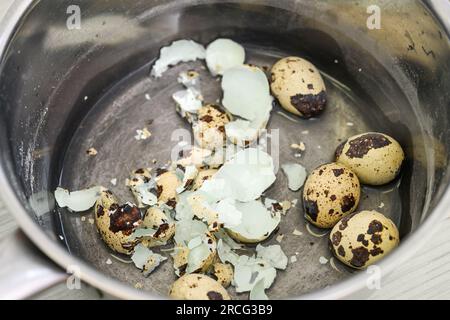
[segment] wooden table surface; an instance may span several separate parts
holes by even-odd
[[[388,276],[383,278],[381,282],[381,289],[373,291],[370,296],[371,299],[450,299],[450,218],[447,218],[440,226],[438,230],[429,242],[417,252],[413,258],[406,262],[400,267]],[[33,297],[37,299],[98,299],[101,295],[98,291],[91,287],[86,285],[82,286],[82,290],[68,290],[65,284],[63,284],[47,290]],[[0,200],[0,238],[7,236],[12,232],[17,229],[17,225]],[[0,20],[8,7],[15,0],[0,0]]]

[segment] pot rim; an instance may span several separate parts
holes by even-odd
[[[0,165],[0,196],[9,212],[14,216],[20,227],[25,233],[42,252],[61,267],[78,266],[80,271],[80,278],[91,285],[115,297],[126,299],[164,299],[165,297],[139,290],[108,276],[81,260],[70,255],[68,251],[48,237],[33,219],[27,213],[8,181],[4,167]],[[389,255],[378,264],[382,276],[391,272],[394,268],[417,252],[431,237],[441,221],[447,216],[446,211],[450,204],[450,185],[448,185],[439,203],[430,213],[424,222],[401,243],[394,253]],[[292,299],[340,299],[347,298],[362,289],[371,278],[373,273],[361,272],[329,287],[317,290]],[[4,56],[7,51],[9,42],[19,25],[21,20],[32,8],[39,1],[31,0],[16,0],[14,4],[5,15],[0,25],[0,30],[4,30],[0,35],[0,72],[1,72]],[[433,8],[433,0],[429,0],[424,3],[434,14],[442,24],[445,17],[440,16]],[[450,30],[446,28],[449,35]]]

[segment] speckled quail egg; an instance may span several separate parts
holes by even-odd
[[[344,143],[338,147],[335,154],[336,162],[343,164],[352,169],[356,173],[363,184],[376,185],[382,185],[391,182],[399,173],[405,157],[402,149],[400,145],[396,140],[389,136],[381,133],[370,132],[351,137]]]
[[[313,64],[306,60],[298,57],[288,57],[280,60],[272,67],[271,74],[271,89],[273,94],[278,100],[281,106],[286,110],[292,113],[300,116],[306,118],[316,117],[323,112],[326,106],[327,100],[326,88],[323,80],[317,68]]]
[[[202,148],[213,150],[223,147],[226,140],[225,129],[225,125],[229,123],[230,119],[226,113],[219,109],[219,107],[214,105],[208,105],[199,109],[198,114],[198,121],[193,124],[193,132],[196,143]]]
[[[168,171],[165,169],[157,169],[156,175],[157,196],[159,204],[165,204],[172,208],[175,208],[177,201],[178,197],[177,190],[182,184],[181,180],[176,173],[172,171]]]
[[[360,211],[362,212],[352,214],[343,218],[340,222],[335,225],[330,234],[330,247],[337,258],[345,264],[353,268],[362,269],[370,265],[375,263],[397,247],[399,243],[399,233],[397,227],[391,220],[380,213],[375,211]]]
[[[353,212],[356,208],[360,199],[360,184],[357,175],[350,169],[340,164],[334,163],[329,163],[321,166],[315,169],[309,176],[304,186],[303,195],[303,206],[306,219],[316,226],[322,228],[331,228],[343,217]]]
[[[127,203],[123,205],[119,205],[118,201],[114,195],[108,190],[102,189],[100,196],[95,205],[95,223],[105,243],[114,251],[125,254],[131,254],[136,242],[133,238],[130,237],[132,234],[142,222],[142,217],[139,208],[133,204]]]
[[[146,247],[152,247],[165,244],[169,240],[174,236],[175,230],[175,224],[173,220],[160,208],[156,207],[150,207],[144,215],[142,226],[146,228],[152,229],[156,231],[153,235],[149,237],[145,237],[142,242]]]
[[[199,172],[193,183],[192,190],[195,191],[199,189],[200,189],[204,182],[212,178],[212,176],[219,170],[215,169],[206,169],[199,171]]]
[[[182,277],[175,281],[171,288],[169,292],[169,296],[173,299],[180,300],[231,300],[231,299],[226,289],[221,286],[220,283],[205,275],[199,274],[190,274]]]
[[[218,263],[220,262],[213,264],[213,274],[214,276],[221,285],[225,288],[227,288],[231,283],[233,279],[234,274],[232,265],[227,263]]]

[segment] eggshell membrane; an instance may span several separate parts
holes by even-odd
[[[324,110],[326,102],[326,89],[325,84],[319,71],[313,64],[306,60],[298,57],[287,57],[278,61],[271,69],[271,89],[273,94],[278,100],[281,106],[286,110],[296,115],[308,118],[319,114]],[[300,95],[307,96],[308,100],[303,108],[296,107],[293,103],[297,99],[292,97],[300,98]],[[313,97],[315,102],[310,102]]]
[[[331,163],[320,166],[310,174],[305,183],[303,191],[303,205],[306,219],[319,228],[331,228],[343,217],[351,213],[355,210],[359,203],[361,190],[358,178],[354,172],[346,167],[336,163]]]
[[[375,211],[362,211],[348,216],[342,219],[332,230],[330,234],[330,246],[334,255],[343,263],[353,268],[362,269],[377,262],[399,245],[399,233],[397,228],[393,222],[382,214]]]
[[[336,150],[336,161],[350,168],[356,173],[363,184],[376,185],[381,185],[386,184],[394,180],[399,173],[405,156],[401,146],[396,140],[389,136],[381,133],[371,132],[357,135],[350,138]]]
[[[190,274],[182,277],[175,281],[170,290],[169,295],[172,299],[181,300],[231,300],[231,299],[226,289],[221,286],[220,283],[205,275],[199,274]]]

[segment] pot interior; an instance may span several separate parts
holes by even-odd
[[[310,171],[321,164],[332,161],[335,148],[349,136],[368,131],[384,132],[396,138],[404,148],[407,158],[400,177],[388,185],[375,188],[364,186],[359,209],[377,210],[389,216],[398,226],[403,240],[419,227],[442,197],[449,179],[448,170],[450,83],[450,48],[447,34],[422,2],[411,1],[387,5],[385,1],[205,1],[80,1],[81,28],[70,30],[67,25],[69,1],[42,1],[35,3],[18,26],[3,57],[0,81],[0,126],[1,162],[13,187],[28,213],[53,240],[103,273],[131,285],[141,284],[147,292],[165,295],[175,278],[170,257],[155,273],[146,279],[134,266],[114,260],[92,223],[93,213],[73,214],[55,207],[52,192],[58,186],[74,190],[96,185],[107,186],[124,201],[134,200],[124,183],[131,170],[141,167],[156,167],[166,163],[179,140],[177,129],[190,127],[176,113],[171,94],[181,88],[176,80],[179,72],[193,68],[200,71],[205,100],[214,103],[221,98],[220,83],[210,76],[202,61],[177,65],[157,81],[149,76],[150,65],[158,56],[160,48],[174,40],[188,38],[206,44],[219,37],[230,38],[244,45],[247,52],[247,62],[268,69],[277,59],[290,55],[305,57],[316,65],[324,76],[329,96],[328,109],[319,119],[303,121],[275,106],[268,128],[279,132],[278,164],[298,161]],[[301,207],[300,192],[287,192],[285,176],[278,170],[276,183],[267,192],[267,196],[276,199],[299,199],[298,204],[283,218],[279,231],[263,244],[277,244],[276,235],[285,234],[281,246],[288,256],[297,256],[298,261],[279,273],[277,280],[267,293],[270,298],[293,297],[330,286],[349,277],[354,272],[335,261],[337,269],[319,263],[320,256],[330,259],[326,236],[317,238],[307,231]],[[381,29],[370,30],[367,26],[368,6],[377,2],[381,10]],[[152,131],[151,140],[135,141],[136,130],[147,126]],[[307,149],[300,159],[296,159],[290,145],[301,141],[306,144]],[[93,146],[98,152],[96,157],[87,157],[86,150]],[[301,230],[302,236],[291,235],[294,229]],[[248,296],[232,292],[238,299]],[[115,187],[110,182],[114,177],[118,181]]]

